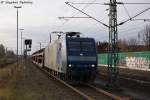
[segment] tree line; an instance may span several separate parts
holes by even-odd
[[[119,39],[117,45],[119,53],[120,52],[127,52],[142,51],[150,51],[150,25],[146,25],[142,31],[138,33],[138,36],[137,37],[133,37],[128,39]],[[108,48],[109,44],[107,41],[102,42],[100,41],[96,43],[98,53],[101,53],[108,52]]]
[[[11,50],[7,50],[7,48],[4,48],[6,47],[2,44],[0,44],[0,58],[7,57],[14,57],[15,55],[13,51]]]

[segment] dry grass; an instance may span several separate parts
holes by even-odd
[[[13,76],[14,72],[14,68],[12,66],[11,64],[11,66],[3,68],[0,69],[0,84],[4,83],[5,82],[9,81],[9,79]],[[0,86],[1,88],[1,85]]]
[[[11,64],[13,65],[10,65],[6,67],[1,68],[0,71],[0,80],[1,78],[0,85],[0,100],[50,100],[55,100],[53,96],[49,93],[48,92],[44,94],[41,92],[43,92],[45,91],[41,89],[41,91],[38,90],[40,87],[40,85],[38,85],[34,84],[35,80],[33,79],[32,79],[33,77],[31,76],[32,77],[31,79],[29,75],[29,77],[25,78],[24,79],[24,74],[22,73],[24,73],[28,74],[25,72],[21,72],[23,71],[21,67],[23,66],[17,67],[16,68],[16,64]],[[45,99],[45,95],[46,95],[46,99]],[[35,90],[36,88],[37,90]]]
[[[75,93],[71,90],[67,88],[63,85],[58,82],[51,79],[46,75],[44,74],[38,69],[29,61],[25,61],[21,64],[20,62],[18,67],[16,67],[16,64],[13,64],[6,67],[1,68],[0,71],[0,77],[3,77],[4,80],[0,81],[3,83],[0,88],[0,100],[83,100],[79,95]],[[4,81],[5,80],[7,81]]]
[[[11,93],[11,89],[9,83],[11,80],[14,74],[14,64],[12,65],[10,65],[0,69],[0,100],[8,100],[9,96],[13,93]]]

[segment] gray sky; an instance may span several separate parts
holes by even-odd
[[[43,48],[48,43],[49,39],[49,34],[53,31],[78,31],[84,34],[84,36],[93,37],[97,40],[101,41],[108,40],[108,30],[106,27],[91,19],[67,19],[69,20],[58,19],[58,17],[67,16],[72,16],[76,14],[76,16],[82,16],[87,17],[65,4],[66,1],[73,2],[91,2],[96,1],[94,2],[105,3],[110,1],[108,0],[27,0],[33,2],[33,4],[24,4],[20,10],[19,8],[19,28],[23,28],[24,29],[23,33],[23,37],[32,39],[33,41],[32,51],[38,50],[39,48],[39,42],[43,42],[42,44]],[[10,49],[16,50],[16,9],[14,8],[14,4],[10,5],[11,4],[0,4],[0,25],[0,42]],[[118,27],[118,30],[119,38],[122,38],[137,37],[137,33],[143,29],[146,24],[149,24],[149,22],[139,21],[130,21],[121,26]],[[109,8],[109,7],[105,5],[90,5],[86,8],[87,5],[73,5],[80,9],[87,8],[83,11],[89,14],[107,24],[108,24],[108,11],[105,10]],[[134,16],[136,14],[149,7],[150,7],[150,5],[125,5],[130,15],[130,16]],[[118,5],[118,23],[125,20],[129,18],[123,6],[122,5]],[[137,19],[144,18],[148,19],[149,17],[150,19],[150,10],[137,17]],[[150,3],[150,0],[118,0],[119,3],[119,1],[128,2],[143,2]],[[19,51],[20,49],[20,37],[19,39]],[[0,0],[0,2],[5,1],[5,0]],[[11,0],[6,0],[8,1],[13,1]],[[19,33],[19,38],[20,36],[20,31]],[[18,0],[13,0],[16,1],[20,1]]]

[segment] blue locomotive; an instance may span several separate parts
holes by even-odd
[[[50,73],[70,83],[77,84],[89,82],[93,82],[96,76],[97,70],[97,54],[96,50],[95,41],[93,38],[90,38],[80,37],[78,32],[67,32],[66,35],[67,36],[61,37],[51,43],[50,42],[46,48],[38,52],[33,53],[32,58],[33,58],[33,62],[46,69],[49,70]],[[39,61],[41,62],[38,62]]]

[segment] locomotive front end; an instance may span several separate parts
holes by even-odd
[[[97,56],[96,51],[95,40],[92,38],[80,38],[68,37],[66,38],[67,50],[67,72],[70,79],[71,80],[74,82],[80,83],[91,82],[95,79],[97,71]]]

